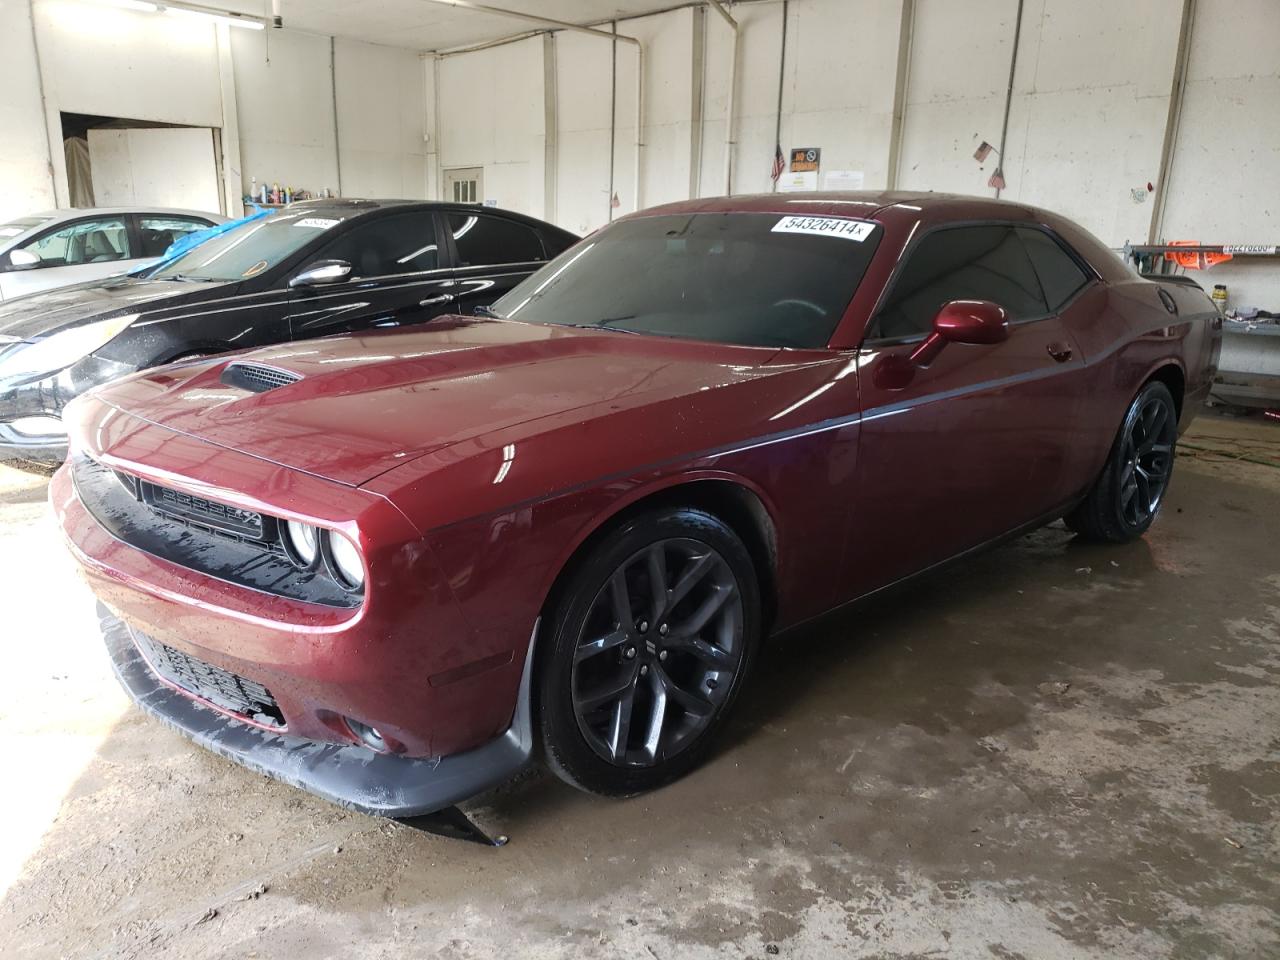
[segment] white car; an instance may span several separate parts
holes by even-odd
[[[185,234],[225,222],[227,218],[211,212],[158,208],[103,208],[58,210],[32,214],[0,225],[0,300],[8,300],[31,293],[128,272],[162,255],[170,244]]]

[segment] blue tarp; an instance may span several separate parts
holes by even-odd
[[[255,212],[243,218],[185,234],[167,248],[160,261],[150,266],[155,267],[172,260],[209,239],[237,228],[242,225],[267,216],[273,211],[253,206]]]

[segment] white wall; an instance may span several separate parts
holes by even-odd
[[[0,98],[0,202],[0,222],[38,210],[55,207],[55,200],[44,116],[39,95],[39,76],[33,42],[30,7],[26,0],[0,0],[0,89],[6,92]]]
[[[427,197],[425,74],[425,63],[416,51],[340,39],[335,44],[338,119],[343,191],[347,196],[414,199]]]
[[[441,169],[483,167],[485,196],[503,206],[542,216],[545,208],[544,151],[543,44],[541,38],[534,38],[440,61],[438,69],[439,89],[434,93],[441,106],[437,148]]]
[[[253,176],[312,190],[339,187],[334,134],[334,89],[331,62],[337,63],[337,115],[341,141],[343,190],[348,195],[415,198],[428,195],[424,65],[419,52],[339,39],[331,59],[330,39],[288,31],[254,32],[221,28],[192,19],[150,14],[83,0],[0,0],[0,128],[0,216],[7,217],[68,202],[59,113],[70,112],[218,129],[223,139],[226,192],[234,202]],[[43,76],[45,103],[41,106],[40,81]]]
[[[1185,94],[1170,177],[1162,232],[1166,239],[1198,240],[1204,243],[1280,243],[1280,41],[1280,4],[1272,0],[1198,0],[1188,63]],[[1239,258],[1202,273],[1201,282],[1227,284],[1230,305],[1280,309],[1280,258]]]
[[[247,191],[252,177],[258,182],[309,190],[338,189],[338,161],[336,149],[330,47],[330,38],[285,31],[255,32],[232,30],[231,43],[240,139],[242,188]]]

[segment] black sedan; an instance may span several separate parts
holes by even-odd
[[[0,456],[56,462],[64,457],[67,440],[60,413],[70,399],[97,385],[137,370],[196,356],[365,329],[420,323],[444,313],[468,313],[493,301],[579,238],[550,224],[507,211],[470,205],[397,201],[327,200],[298,203],[209,240],[167,264],[136,274],[24,297],[0,306]]]

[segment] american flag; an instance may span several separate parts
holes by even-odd
[[[785,169],[785,158],[779,142],[775,147],[775,153],[770,176],[772,181],[777,182]]]

